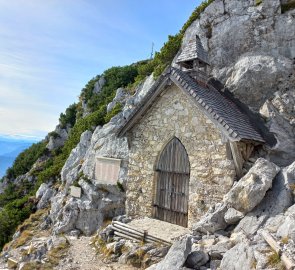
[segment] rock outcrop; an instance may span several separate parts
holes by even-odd
[[[281,0],[261,1],[248,0],[244,1],[214,0],[205,10],[192,24],[186,31],[182,44],[183,49],[195,35],[199,36],[205,49],[209,51],[209,61],[211,65],[211,74],[223,82],[230,91],[256,113],[260,112],[266,120],[266,124],[277,140],[268,151],[269,159],[280,166],[288,166],[294,159],[294,124],[294,101],[295,85],[294,81],[295,33],[295,10],[291,9],[285,13],[281,12]],[[266,103],[272,105],[268,109]]]
[[[48,143],[46,147],[50,151],[58,148],[63,146],[68,137],[69,128],[63,128],[59,125],[57,125],[54,131],[49,134],[48,137]]]
[[[102,224],[104,220],[124,213],[124,207],[125,195],[116,184],[110,184],[102,183],[95,177],[95,171],[96,157],[108,157],[122,160],[119,175],[118,183],[124,188],[126,187],[128,159],[128,147],[126,138],[117,138],[116,131],[124,117],[145,95],[154,81],[150,75],[143,84],[138,87],[137,91],[133,97],[128,99],[129,103],[125,105],[123,112],[112,118],[110,122],[102,127],[98,125],[93,133],[90,131],[85,131],[81,136],[80,141],[77,146],[73,149],[61,172],[61,178],[64,188],[51,199],[51,212],[50,216],[52,220],[55,234],[62,233],[77,229],[87,235],[93,234]],[[118,102],[124,104],[127,96],[124,89],[119,88],[112,104],[109,104],[111,107]],[[82,192],[81,198],[76,198],[69,195],[69,187],[75,183],[78,184]],[[45,196],[47,201],[49,196]]]
[[[260,157],[246,175],[237,182],[234,186],[227,194],[224,199],[227,205],[229,205],[237,210],[241,212],[246,213],[250,212],[253,208],[259,204],[264,197],[266,193],[272,186],[272,181],[280,169],[280,168],[273,163],[270,162]]]

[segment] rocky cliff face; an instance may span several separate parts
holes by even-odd
[[[182,45],[183,48],[196,34],[200,37],[203,45],[208,50],[211,67],[211,74],[223,82],[228,89],[240,100],[250,107],[253,111],[262,115],[265,120],[267,126],[277,139],[275,146],[268,150],[268,155],[271,160],[282,166],[289,165],[295,158],[295,151],[294,128],[295,124],[294,111],[295,87],[295,9],[282,13],[281,0],[262,1],[244,0],[246,1],[215,0],[188,29],[185,34]]]

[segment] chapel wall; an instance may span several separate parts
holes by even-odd
[[[132,130],[129,135],[130,149],[127,188],[126,210],[128,215],[133,216],[152,216],[154,184],[154,168],[157,158],[168,142],[175,136],[182,142],[188,154],[190,163],[189,203],[188,220],[189,226],[203,215],[208,209],[213,204],[221,201],[224,195],[230,188],[236,175],[233,161],[228,158],[228,154],[227,143],[222,141],[222,137],[219,131],[214,125],[211,120],[207,118],[186,94],[181,91],[177,86],[173,84],[155,102],[152,107],[140,121]]]

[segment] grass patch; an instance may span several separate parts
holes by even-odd
[[[20,232],[20,236],[11,242],[6,245],[5,244],[4,250],[8,249],[9,247],[14,248],[16,248],[24,245],[28,243],[33,237],[37,235],[39,225],[43,219],[43,218],[47,213],[48,209],[42,209],[33,214],[31,214],[29,218],[24,221],[16,230]]]
[[[51,270],[58,265],[61,259],[65,258],[70,245],[68,241],[62,243],[56,247],[51,249],[47,254],[47,260],[46,262],[41,264],[41,263],[35,261],[26,263],[22,269],[23,270],[33,270],[31,269],[39,270]]]
[[[285,268],[281,261],[280,257],[279,253],[278,255],[275,251],[272,251],[268,257],[267,259],[267,263],[269,267],[275,268],[279,270],[284,270]]]
[[[66,241],[62,243],[61,243],[56,247],[52,248],[47,254],[47,258],[49,262],[47,263],[50,264],[52,266],[56,266],[58,265],[60,260],[66,257],[67,252],[70,246],[70,245],[67,239],[66,240]]]
[[[284,237],[281,239],[281,243],[286,244],[288,243],[289,239],[288,237]]]
[[[259,6],[262,2],[262,0],[255,0],[255,6]]]
[[[24,230],[18,238],[13,242],[12,247],[15,248],[25,245],[27,243],[33,238],[34,234],[33,232],[28,230]]]
[[[43,209],[39,210],[33,214],[31,214],[29,218],[24,221],[23,224],[19,225],[17,229],[18,230],[21,232],[25,230],[33,230],[37,229],[38,226],[43,219],[46,214],[47,216],[48,210],[49,209]]]
[[[95,241],[95,245],[96,249],[99,254],[103,255],[104,258],[108,259],[113,254],[112,250],[108,249],[105,241],[99,237],[97,237]]]

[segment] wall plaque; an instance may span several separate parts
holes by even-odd
[[[111,184],[116,184],[118,180],[119,174],[120,173],[121,159],[117,159],[104,157],[98,157],[96,158],[95,177],[96,181],[100,183]]]
[[[71,192],[70,190],[70,195],[74,197],[79,198],[81,197],[81,188],[79,187],[74,186],[70,186]]]

